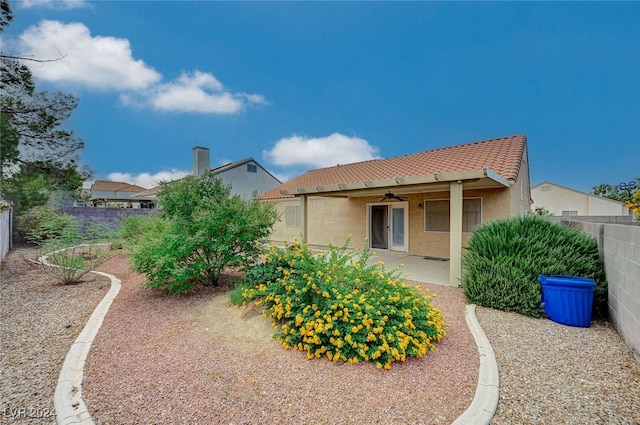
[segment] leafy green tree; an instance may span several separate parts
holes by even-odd
[[[24,194],[29,187],[40,188],[44,178],[50,190],[69,189],[69,182],[78,183],[72,189],[76,189],[92,174],[91,170],[80,165],[78,152],[84,147],[84,142],[72,134],[74,132],[60,128],[77,106],[79,100],[72,95],[58,92],[53,94],[37,91],[32,73],[24,63],[28,61],[43,62],[49,61],[26,57],[16,56],[0,52],[0,129],[2,136],[0,140],[0,175],[2,182],[0,193],[5,199],[20,203],[20,198],[13,198],[18,193]],[[10,23],[13,17],[8,1],[0,0],[0,33]],[[42,206],[41,193],[37,191],[26,196],[33,201],[38,200]],[[35,180],[26,185],[27,177]],[[54,185],[63,181],[64,185]],[[29,208],[19,208],[23,211]]]
[[[8,119],[5,115],[0,115],[0,176],[4,177],[10,174],[10,170],[19,154],[18,145],[19,147],[19,135],[11,126]]]
[[[602,183],[593,187],[591,192],[595,195],[615,200],[621,202],[626,202],[631,197],[632,197],[636,189],[640,184],[640,176],[628,182],[623,182],[616,185],[611,185],[606,183]]]
[[[147,276],[147,286],[155,288],[165,288],[173,294],[195,290],[197,284],[217,285],[219,275],[227,268],[243,269],[257,261],[263,249],[262,242],[270,233],[277,218],[277,212],[271,204],[260,202],[257,198],[247,201],[236,195],[231,197],[231,186],[225,184],[218,178],[206,174],[200,177],[188,176],[178,181],[160,183],[159,202],[162,206],[162,218],[165,225],[137,226],[138,229],[150,229],[142,234],[140,243],[133,249],[132,255],[134,268]]]
[[[597,185],[592,188],[592,193],[597,196],[603,197],[619,201],[622,201],[622,195],[619,190],[616,186],[604,183],[600,183],[602,184]]]
[[[19,217],[32,208],[44,205],[55,197],[53,194],[58,191],[71,194],[79,194],[84,176],[78,173],[74,168],[58,169],[54,168],[49,164],[41,162],[35,162],[27,164],[21,164],[15,172],[8,178],[0,180],[0,192],[5,198],[13,201],[15,213]]]

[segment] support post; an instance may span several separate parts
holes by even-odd
[[[463,186],[461,181],[452,181],[450,184],[450,269],[449,284],[453,286],[457,286],[461,283],[462,271],[462,227],[463,205]]]
[[[305,194],[300,197],[300,204],[302,227],[302,236],[303,240],[302,243],[308,243],[308,198]]]

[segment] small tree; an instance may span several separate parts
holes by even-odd
[[[194,290],[198,282],[208,285],[217,285],[219,275],[226,268],[243,268],[256,262],[262,252],[261,241],[269,235],[278,215],[273,206],[254,199],[247,201],[236,195],[231,197],[231,186],[225,184],[218,178],[206,174],[200,177],[188,176],[178,181],[161,183],[158,196],[162,209],[163,226],[154,226],[145,231],[140,242],[134,249],[132,255],[134,268],[147,276],[147,287],[166,288],[170,293],[175,294]]]
[[[107,234],[106,229],[98,223],[91,223],[83,234],[80,230],[81,223],[69,215],[60,213],[57,208],[49,206],[38,206],[28,211],[18,220],[18,231],[28,241],[40,245],[41,253],[41,262],[44,271],[54,277],[56,281],[65,284],[71,284],[78,283],[84,275],[97,268],[110,256],[110,243],[95,244],[96,240],[105,238]]]

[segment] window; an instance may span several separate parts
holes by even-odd
[[[247,164],[247,171],[251,173],[257,173],[257,165],[255,164]]]
[[[563,210],[562,212],[562,216],[577,216],[578,214],[579,213],[575,210]]]
[[[434,231],[449,232],[450,228],[450,201],[446,199],[444,200],[427,200],[424,207],[425,215],[425,231]],[[482,218],[482,207],[481,198],[464,198],[463,203],[462,232],[473,232],[474,229],[481,224]]]
[[[285,206],[285,226],[290,227],[301,227],[301,207],[298,205],[293,205],[291,206]]]

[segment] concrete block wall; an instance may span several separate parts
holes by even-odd
[[[72,216],[81,222],[85,227],[92,222],[95,222],[104,226],[109,229],[114,230],[118,228],[123,218],[134,215],[146,215],[159,212],[159,210],[153,209],[113,208],[80,207],[61,207],[58,211]]]
[[[612,322],[633,352],[636,358],[640,363],[640,226],[631,226],[607,224],[604,227],[604,256],[605,270],[609,284],[609,308]]]
[[[603,261],[608,284],[608,299],[610,318],[614,326],[634,354],[636,359],[640,364],[640,225],[584,222],[570,221],[565,223],[592,235],[597,239],[599,248]]]

